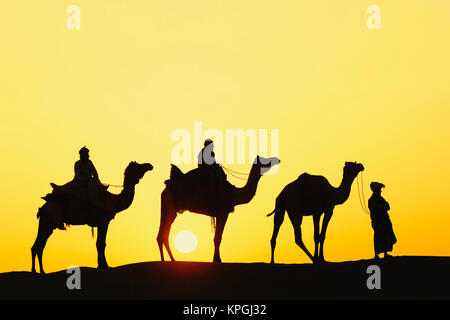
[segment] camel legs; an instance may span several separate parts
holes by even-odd
[[[314,257],[313,261],[315,262],[319,261],[317,260],[319,251],[320,227],[320,223],[321,213],[319,214],[315,214],[313,215],[314,233],[314,242],[315,244]]]
[[[295,237],[295,242],[307,255],[314,263],[314,259],[313,257],[304,244],[302,240],[301,224],[302,222],[303,217],[301,214],[297,214],[288,210],[288,215],[294,229]]]
[[[36,254],[38,257],[40,273],[45,274],[43,267],[42,258],[44,248],[48,239],[51,235],[53,231],[54,227],[49,218],[44,215],[40,217],[39,222],[38,233],[35,241],[31,249],[32,259],[32,273],[36,273],[35,264],[35,260]]]
[[[161,215],[160,226],[157,238],[157,241],[161,257],[161,261],[164,261],[164,257],[163,246],[164,245],[170,257],[171,261],[175,261],[170,248],[169,241],[169,237],[171,226],[177,215],[177,213],[169,201],[166,200],[166,196],[162,196],[161,201]]]
[[[224,215],[220,215],[220,216],[216,218],[216,227],[214,239],[214,244],[215,248],[213,262],[221,262],[220,253],[220,246],[224,229],[228,217],[228,213]]]
[[[276,239],[278,235],[280,227],[282,224],[284,220],[285,210],[283,209],[281,210],[276,210],[274,216],[274,227],[272,237],[270,241],[271,245],[271,263],[274,263],[274,253],[276,245]]]
[[[333,212],[334,211],[327,211],[329,212],[325,212],[321,230],[319,237],[319,251],[318,262],[325,262],[324,257],[323,249],[326,232],[328,224],[332,216]]]
[[[161,257],[161,261],[164,261],[163,244],[166,249],[171,260],[171,261],[175,261],[170,248],[169,239],[170,232],[171,226],[176,217],[176,213],[174,214],[166,217],[166,219],[161,223],[160,228],[157,239]]]
[[[106,238],[108,228],[109,224],[105,223],[98,226],[97,235],[97,239],[96,244],[98,255],[98,268],[101,269],[105,269],[109,267],[106,260],[105,256]]]

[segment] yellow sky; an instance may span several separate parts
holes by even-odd
[[[194,120],[202,121],[203,129],[279,129],[280,157],[282,161],[277,174],[263,177],[255,197],[249,204],[238,207],[230,217],[224,233],[221,253],[223,262],[269,262],[273,219],[264,216],[274,208],[274,200],[283,187],[303,172],[324,175],[335,187],[340,183],[344,161],[358,161],[365,165],[365,196],[370,197],[368,185],[372,179],[386,183],[384,195],[391,205],[391,217],[398,240],[393,255],[450,255],[448,183],[450,176],[449,138],[450,98],[448,91],[450,80],[450,3],[446,1],[366,1],[356,0],[334,1],[153,1],[29,1],[3,0],[0,12],[0,135],[1,167],[0,272],[30,269],[30,249],[37,231],[36,211],[44,202],[39,198],[50,191],[49,182],[63,183],[72,179],[78,149],[86,143],[103,183],[121,184],[125,167],[132,160],[152,163],[155,167],[137,186],[134,204],[110,223],[106,253],[110,266],[159,259],[156,238],[159,222],[160,193],[169,174],[171,151],[175,144],[170,138],[173,131],[182,128],[193,131]],[[331,261],[365,259],[373,256],[371,220],[361,211],[355,183],[348,201],[337,208],[329,226],[325,248],[325,258]],[[56,231],[49,240],[44,255],[45,271],[56,271],[72,265],[96,266],[95,242],[86,226],[74,226],[68,232]],[[209,217],[186,213],[176,220],[172,229],[172,240],[178,231],[189,230],[198,236],[198,248],[189,254],[174,252],[177,259],[204,261],[212,260],[213,246]],[[309,262],[305,254],[295,245],[292,227],[286,218],[278,238],[276,261],[283,263]],[[68,5],[77,4],[81,10],[81,30],[69,30],[66,25]],[[369,30],[366,24],[368,6],[377,4],[381,11],[381,30]],[[313,250],[311,217],[303,221],[303,237],[307,246]],[[249,171],[248,165],[229,165],[236,171]],[[179,166],[185,171],[195,168],[193,164]],[[242,182],[229,176],[231,183],[241,186]]]

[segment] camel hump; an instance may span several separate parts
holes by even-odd
[[[319,181],[319,180],[323,181],[327,181],[327,179],[325,177],[317,175],[312,175],[308,173],[305,172],[300,175],[297,180],[302,181]]]
[[[305,172],[303,173],[300,175],[299,175],[298,179],[306,178],[307,177],[311,175]]]
[[[317,175],[313,175],[306,173],[304,173],[299,176],[297,180],[293,182],[293,186],[295,186],[295,188],[305,188],[310,191],[313,189],[329,188],[331,186],[327,179],[325,177]]]
[[[307,181],[314,177],[314,176],[308,173],[305,172],[303,173],[302,174],[298,176],[297,181]]]

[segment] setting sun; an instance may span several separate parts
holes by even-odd
[[[181,252],[183,253],[187,253],[191,252],[196,248],[197,244],[197,239],[195,235],[192,232],[188,231],[180,231],[176,236],[174,240],[174,244],[176,249]]]

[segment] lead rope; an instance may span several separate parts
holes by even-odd
[[[238,172],[225,167],[226,166],[224,166],[220,164],[219,163],[220,167],[221,167],[232,176],[238,179],[245,180],[247,180],[247,178],[237,176],[238,174],[247,176],[250,174]]]
[[[367,201],[366,203],[364,191],[364,186],[363,181],[364,181],[363,177],[363,173],[361,170],[361,183],[362,191],[363,199],[363,203],[365,208],[365,212],[368,214],[370,214],[370,212],[366,205]]]
[[[369,215],[370,213],[365,204],[365,199],[363,185],[363,181],[362,170],[360,175],[361,183],[361,188],[359,184],[359,179],[357,175],[357,177],[358,195],[361,207],[365,213]]]
[[[122,185],[105,184],[102,184],[106,187],[106,186],[110,187],[114,187],[121,188],[124,186]]]

